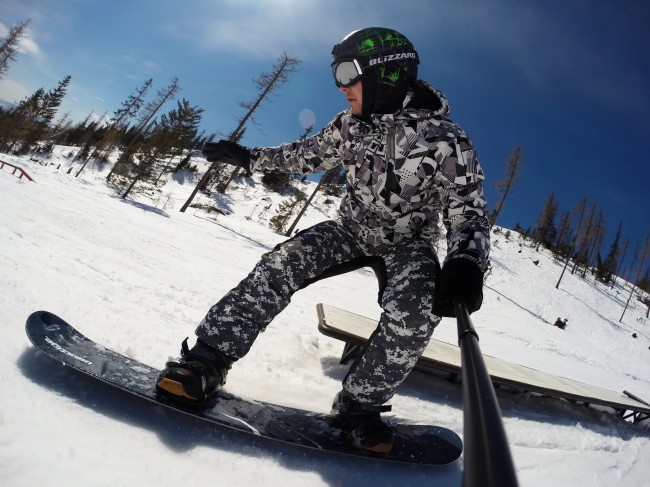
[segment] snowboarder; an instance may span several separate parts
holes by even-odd
[[[179,359],[169,361],[158,377],[157,391],[170,400],[199,406],[225,382],[227,373],[235,361],[246,354],[258,334],[286,307],[295,291],[319,279],[371,263],[380,281],[379,303],[383,310],[377,329],[346,376],[333,404],[332,414],[349,435],[353,446],[378,453],[391,450],[394,431],[379,415],[390,408],[387,403],[417,362],[442,316],[454,317],[453,299],[462,298],[471,313],[481,307],[483,278],[489,254],[489,228],[482,186],[484,176],[469,138],[460,127],[447,118],[449,107],[445,96],[433,86],[417,78],[419,58],[414,46],[403,34],[387,28],[367,28],[350,33],[332,49],[334,82],[351,106],[312,137],[275,147],[249,148],[227,141],[207,144],[202,151],[209,161],[222,161],[251,171],[316,173],[342,164],[346,174],[346,190],[340,205],[340,221],[327,221],[302,231],[264,255],[248,276],[212,307],[196,330],[197,342],[191,349],[184,340]],[[435,249],[441,215],[446,232],[448,253],[441,269]]]

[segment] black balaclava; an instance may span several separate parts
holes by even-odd
[[[362,113],[360,118],[365,120],[369,119],[371,114],[389,114],[394,113],[402,108],[404,100],[408,92],[410,84],[403,83],[395,86],[391,86],[384,83],[378,83],[375,72],[371,72],[362,78]]]

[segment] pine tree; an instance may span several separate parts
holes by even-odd
[[[4,78],[5,73],[8,71],[9,65],[12,62],[16,59],[18,45],[21,39],[27,36],[27,28],[30,22],[29,19],[11,27],[6,37],[0,40],[0,80]]]
[[[131,161],[133,157],[132,149],[135,143],[146,133],[152,129],[155,122],[154,118],[157,113],[165,103],[175,98],[177,92],[181,89],[177,77],[173,77],[170,84],[167,88],[158,91],[155,99],[147,104],[139,118],[139,122],[132,132],[131,139],[129,143],[114,166],[108,174],[106,180],[110,181],[115,171],[118,170],[119,166],[124,165]]]
[[[67,138],[68,144],[76,146],[81,145],[84,136],[86,132],[93,123],[93,119],[96,115],[94,111],[91,111],[86,117],[83,121],[76,124],[71,128],[66,138]]]
[[[181,155],[185,147],[188,147],[196,136],[204,109],[195,106],[193,108],[187,100],[177,101],[177,107],[166,114],[162,115],[154,130],[140,147],[140,160],[135,171],[130,185],[121,198],[126,198],[137,182],[143,180],[147,180],[156,184],[165,173],[169,171],[173,158]],[[163,167],[157,172],[158,176],[154,180],[154,173],[159,166]],[[165,159],[169,159],[166,163],[158,164]]]
[[[155,168],[156,162],[160,159],[161,153],[164,149],[164,129],[155,130],[147,139],[139,145],[138,157],[138,161],[129,172],[131,179],[130,183],[127,188],[121,196],[125,200],[138,182],[142,180],[150,179],[153,175]]]
[[[46,93],[44,89],[40,88],[30,96],[20,102],[16,108],[11,110],[0,134],[0,145],[5,151],[14,148],[20,152],[27,152],[40,140],[45,136],[67,90],[71,77],[67,75],[59,84],[57,88]]]
[[[92,157],[106,158],[113,150],[119,136],[118,133],[125,128],[129,119],[135,116],[144,102],[144,97],[146,93],[151,85],[153,80],[149,78],[140,89],[136,90],[136,94],[132,94],[121,104],[121,108],[115,111],[111,122],[107,128],[93,151],[86,154],[85,159],[81,167],[75,176],[78,177]]]
[[[20,102],[13,112],[18,115],[27,122],[37,122],[42,104],[42,100],[45,94],[44,88],[40,88],[31,95]]]
[[[67,90],[68,85],[71,79],[70,74],[61,80],[56,88],[46,93],[43,89],[39,89],[34,95],[27,100],[27,105],[22,108],[19,106],[18,112],[22,113],[25,119],[24,131],[21,138],[21,151],[28,152],[40,140],[44,138],[55,115],[62,102]]]
[[[646,265],[647,260],[650,256],[650,230],[649,228],[640,247],[641,249],[639,252],[634,260],[638,261],[638,266],[635,275],[634,279],[632,280],[633,284],[631,291],[622,314],[619,320],[621,322],[628,307],[636,286],[641,280],[642,273],[647,264]]]
[[[177,108],[169,112],[168,119],[167,139],[166,144],[169,150],[165,157],[170,158],[154,183],[155,185],[165,173],[169,171],[173,158],[182,155],[185,149],[192,149],[195,142],[204,109],[197,107],[199,106],[192,107],[186,99],[177,102]]]
[[[71,130],[73,124],[70,117],[70,112],[68,111],[60,118],[52,128],[51,132],[52,132],[51,138],[54,143],[60,143],[61,145],[65,145],[64,143],[67,136]]]
[[[284,202],[279,206],[277,214],[269,220],[269,224],[272,229],[279,233],[283,233],[284,227],[291,216],[294,210],[301,202],[305,201],[306,197],[305,193],[299,190],[296,190],[293,198],[290,199]]]
[[[264,100],[271,95],[283,84],[289,79],[289,75],[297,70],[297,67],[302,63],[299,59],[290,57],[284,52],[275,66],[274,64],[272,73],[262,73],[256,81],[257,86],[260,91],[259,95],[254,102],[243,102],[239,105],[247,109],[246,114],[241,118],[237,127],[227,139],[232,142],[238,142],[241,138],[245,129],[245,125],[251,118],[254,122],[253,116],[256,111]],[[180,209],[181,212],[185,212],[200,189],[208,188],[208,183],[212,180],[214,172],[219,164],[218,162],[213,162],[196,186],[186,202]],[[230,177],[218,190],[223,193],[234,178],[240,171],[240,168],[235,168],[231,173]]]
[[[64,79],[60,81],[58,87],[43,95],[42,105],[41,122],[46,126],[50,124],[54,118],[67,92],[67,89],[71,79],[71,75],[67,75]]]
[[[570,255],[571,241],[571,214],[567,211],[563,211],[560,220],[558,227],[556,240],[554,244],[554,248],[556,255],[563,256]]]
[[[548,197],[542,212],[538,218],[536,226],[537,229],[534,244],[536,244],[536,250],[539,250],[539,246],[543,243],[545,246],[550,247],[549,242],[553,241],[555,230],[554,221],[558,208],[558,204],[553,192]]]
[[[609,251],[602,264],[597,270],[596,278],[605,283],[609,283],[616,272],[618,267],[618,263],[620,255],[620,242],[622,226],[622,221],[619,225],[615,238],[610,247]]]
[[[154,79],[150,78],[138,89],[137,89],[135,94],[131,94],[126,100],[121,103],[121,108],[115,111],[111,128],[113,128],[123,124],[131,118],[135,116],[144,102],[144,98]]]
[[[323,184],[323,193],[327,195],[338,197],[342,195],[346,184],[346,172],[342,166],[337,166],[326,173],[324,177],[326,180]]]
[[[155,99],[149,102],[144,108],[138,120],[139,124],[135,127],[136,139],[138,134],[146,133],[152,121],[157,113],[166,102],[174,99],[179,90],[181,89],[177,77],[173,77],[169,86],[164,89],[158,90]]]
[[[94,151],[92,149],[98,145],[105,135],[105,129],[102,128],[104,120],[109,112],[105,112],[99,119],[92,120],[86,127],[77,144],[81,145],[81,149],[77,155],[77,159],[82,160],[83,162],[81,167],[75,175],[77,178],[84,169],[91,158]]]
[[[263,100],[272,95],[280,86],[288,81],[290,74],[296,72],[301,63],[300,59],[289,57],[285,51],[274,66],[272,73],[262,73],[256,81],[256,84],[260,94],[254,102],[240,102],[239,105],[247,110],[246,114],[241,118],[239,125],[231,136],[238,139],[238,133],[244,126],[249,119],[255,124],[254,114],[259,107]],[[236,167],[231,173],[230,178],[218,188],[219,192],[224,193],[231,182],[240,171],[240,168]]]
[[[0,149],[4,152],[8,152],[21,149],[31,132],[36,129],[41,102],[45,92],[43,88],[40,88],[31,95],[20,102],[15,108],[4,114],[0,135]]]
[[[496,188],[501,197],[490,217],[490,226],[495,225],[499,215],[510,192],[520,175],[522,167],[522,157],[521,153],[522,149],[519,145],[514,148],[512,153],[506,161],[504,168],[504,178],[495,183]]]
[[[585,212],[587,207],[587,197],[583,197],[583,199],[578,203],[574,209],[574,213],[578,216],[578,222],[576,230],[571,244],[567,253],[566,261],[560,276],[556,284],[556,289],[558,289],[562,279],[571,260],[571,256],[572,256],[576,248],[582,231],[584,219]]]
[[[621,275],[621,269],[623,265],[629,246],[629,240],[625,239],[623,243],[623,247],[620,253],[620,257],[618,265],[613,277],[615,277],[611,281],[611,288],[616,284],[617,277]]]
[[[581,264],[587,266],[587,257],[590,247],[590,243],[593,237],[595,230],[595,223],[597,207],[595,203],[589,208],[582,231],[578,236],[579,238],[579,243],[578,250],[575,256],[574,266],[573,267],[571,273],[575,274]]]
[[[596,267],[596,257],[600,255],[600,249],[605,236],[605,218],[603,209],[599,207],[596,220],[594,224],[593,231],[590,239],[585,257],[585,266],[583,270],[582,277],[585,277],[589,267]]]
[[[299,221],[316,195],[318,191],[322,188],[326,188],[330,181],[335,178],[338,174],[340,170],[340,165],[331,169],[324,174],[321,178],[316,187],[309,197],[306,200],[302,208],[286,232],[286,236],[290,236],[293,232]]]

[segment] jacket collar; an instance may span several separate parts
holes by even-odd
[[[365,132],[374,127],[386,128],[394,126],[398,121],[417,119],[427,117],[445,117],[449,115],[450,109],[446,96],[439,90],[430,84],[422,80],[416,80],[406,96],[401,109],[394,113],[386,114],[371,114],[368,120],[363,120],[357,117],[352,116],[353,125],[357,125],[360,131]]]

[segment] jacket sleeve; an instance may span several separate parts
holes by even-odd
[[[327,170],[341,163],[340,150],[343,138],[342,133],[345,111],[335,117],[332,121],[317,133],[311,137],[273,147],[257,147],[251,149],[251,170],[261,172],[288,172],[308,174]]]
[[[483,272],[487,269],[490,246],[490,235],[486,201],[483,192],[483,185],[484,175],[476,156],[475,150],[470,141],[464,136],[460,136],[453,143],[453,151],[439,163],[438,184],[441,188],[441,198],[443,221],[447,234],[447,255],[444,262],[458,258],[464,258],[476,263]]]

